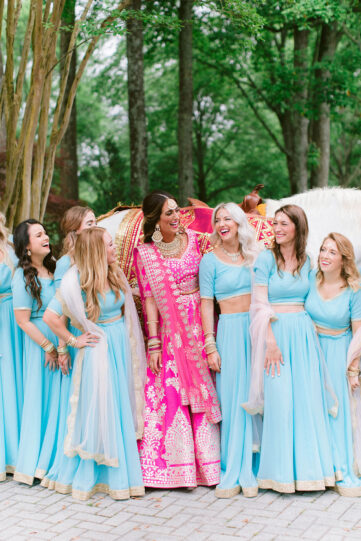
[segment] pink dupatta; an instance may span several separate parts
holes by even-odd
[[[187,314],[179,301],[181,293],[169,267],[166,265],[160,252],[153,243],[138,245],[135,251],[135,261],[142,300],[144,305],[144,293],[142,289],[140,274],[142,266],[144,270],[163,322],[163,332],[171,338],[170,344],[171,350],[170,354],[174,357],[177,366],[182,404],[190,406],[193,413],[205,412],[209,421],[214,424],[221,420],[220,407],[208,367],[200,349],[194,338],[192,330],[188,322]]]

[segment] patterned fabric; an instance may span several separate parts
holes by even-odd
[[[144,436],[139,446],[144,485],[152,487],[171,488],[201,484],[209,486],[219,484],[220,474],[219,426],[215,423],[221,418],[214,410],[211,423],[205,413],[193,410],[187,405],[181,387],[178,367],[176,361],[177,339],[175,334],[169,331],[169,326],[162,316],[164,312],[162,307],[160,321],[162,348],[162,372],[156,377],[148,368],[145,392],[146,404],[144,418]],[[199,290],[190,294],[177,296],[180,314],[184,314],[191,337],[187,338],[196,346],[204,362],[203,370],[207,372],[206,377],[210,377],[205,361],[204,342],[199,308],[200,304]],[[174,286],[178,289],[178,285],[197,276],[200,258],[196,235],[190,233],[188,248],[180,259],[164,259],[163,264],[174,278]],[[147,272],[138,253],[136,259],[141,293],[144,301],[147,291],[155,291],[150,286]]]

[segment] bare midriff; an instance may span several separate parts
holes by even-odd
[[[247,294],[241,295],[218,301],[219,303],[221,314],[231,314],[235,313],[248,312],[249,310],[251,299],[251,293]]]

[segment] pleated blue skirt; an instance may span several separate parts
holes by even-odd
[[[131,496],[140,496],[144,494],[144,489],[128,389],[128,367],[130,356],[129,345],[124,320],[120,319],[112,323],[101,325],[107,336],[111,376],[115,400],[117,405],[118,422],[117,439],[119,466],[113,467],[97,464],[93,459],[82,459],[78,456],[69,459],[64,453],[64,438],[67,432],[65,427],[63,441],[59,446],[54,466],[41,484],[62,493],[72,493],[74,498],[85,500],[97,492],[105,492],[115,499],[125,499]],[[87,355],[86,351],[83,363],[82,386],[81,394],[87,393],[90,399],[93,392],[92,382],[87,378],[86,369]],[[71,380],[69,396],[71,396],[73,389],[73,381]],[[68,402],[66,418],[71,410]],[[74,366],[72,374],[76,373],[76,366]]]
[[[0,414],[0,480],[6,479],[6,473],[14,473],[18,455],[23,399],[22,368],[22,333],[15,320],[11,295],[0,300]]]
[[[23,345],[23,374],[24,398],[18,457],[14,476],[15,480],[29,484],[33,483],[34,477],[41,479],[45,476],[55,456],[57,439],[59,406],[61,383],[61,373],[59,369],[52,371],[45,364],[45,353],[40,346],[33,341],[27,334],[23,333],[24,338]],[[56,346],[58,342],[56,337],[41,318],[30,319],[44,335],[49,340]]]
[[[352,336],[351,331],[349,331],[337,336],[319,335],[320,344],[325,358],[332,384],[339,402],[338,414],[336,418],[330,418],[330,424],[333,448],[334,466],[337,474],[337,478],[342,478],[342,481],[338,481],[335,488],[342,496],[361,496],[361,480],[355,474],[353,470],[353,452],[352,431],[350,407],[347,378],[346,374],[347,366],[347,352]]]
[[[221,482],[217,487],[215,493],[217,497],[231,497],[239,492],[241,488],[245,496],[256,496],[258,489],[258,484],[252,468],[253,457],[252,446],[252,418],[240,405],[247,401],[249,387],[250,369],[250,354],[249,317],[248,313],[220,314],[217,332],[217,346],[221,359],[221,372],[216,374],[216,388],[222,411],[221,434]]]
[[[331,435],[319,348],[312,321],[305,311],[295,313],[277,313],[278,320],[272,323],[272,330],[283,357],[284,365],[281,365],[281,375],[273,378],[264,374],[264,411],[262,439],[258,480],[260,488],[271,489],[289,494],[295,491],[322,490],[335,484],[335,473],[333,463]]]

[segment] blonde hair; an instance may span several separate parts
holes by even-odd
[[[63,241],[62,254],[60,255],[69,254],[72,258],[77,238],[76,232],[79,228],[83,220],[88,213],[93,211],[90,207],[75,206],[68,209],[65,213],[61,221],[60,227],[62,232],[65,237]]]
[[[0,212],[0,251],[4,257],[4,262],[10,267],[13,272],[14,268],[14,265],[9,255],[8,248],[12,246],[9,240],[9,236],[10,232],[6,226],[6,219],[3,213]]]
[[[238,224],[238,237],[241,249],[242,255],[244,259],[245,265],[251,267],[254,263],[259,251],[256,240],[256,234],[254,228],[250,225],[244,212],[238,205],[232,202],[227,203],[221,203],[217,205],[213,211],[211,221],[213,229],[210,239],[213,244],[214,244],[221,239],[216,231],[215,224],[216,217],[219,210],[223,209],[227,210],[232,219]]]
[[[87,316],[91,321],[95,322],[99,319],[100,311],[99,292],[104,299],[108,281],[111,290],[115,293],[116,298],[120,299],[119,289],[125,291],[125,285],[120,275],[119,267],[116,262],[108,266],[106,249],[104,238],[105,228],[94,227],[92,228],[83,230],[77,237],[73,257],[79,272],[81,288],[86,295],[86,301],[85,305]]]
[[[321,245],[320,250],[328,238],[334,241],[338,250],[342,257],[342,261],[341,276],[347,286],[351,288],[354,292],[360,290],[360,274],[356,266],[355,257],[353,246],[349,239],[340,233],[330,232],[324,239]],[[319,258],[318,261],[318,265],[317,278],[320,284],[322,284],[324,280],[324,274],[319,265]]]

